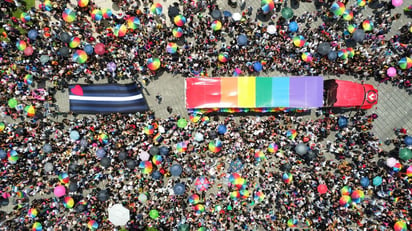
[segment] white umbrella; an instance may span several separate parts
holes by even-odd
[[[386,162],[387,166],[391,168],[394,167],[397,162],[398,164],[398,160],[392,157],[391,157],[387,159]]]
[[[147,200],[148,199],[146,194],[142,193],[140,193],[138,197],[138,199],[141,203],[145,203]]]
[[[143,151],[139,154],[139,158],[143,161],[145,161],[149,160],[150,156],[150,154],[148,152],[144,151]]]
[[[274,25],[269,25],[267,28],[267,33],[271,34],[275,34],[276,32],[276,26]]]
[[[236,21],[240,21],[242,17],[240,13],[233,13],[232,16],[233,20]]]
[[[116,204],[109,208],[108,211],[108,218],[111,223],[116,226],[122,226],[126,225],[130,218],[130,211],[126,208],[124,207],[120,204]]]

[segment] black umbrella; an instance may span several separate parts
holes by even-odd
[[[284,164],[279,168],[283,171],[288,172],[289,172],[289,170],[293,167],[288,163],[286,163]]]
[[[59,55],[63,57],[68,57],[69,55],[69,48],[67,47],[61,47],[58,52]]]
[[[329,43],[328,42],[324,42],[319,45],[317,50],[319,54],[324,55],[330,54],[329,53],[331,49],[331,47]]]
[[[134,169],[136,166],[136,161],[134,160],[128,160],[126,164],[129,169]]]
[[[60,34],[60,40],[65,43],[69,43],[71,39],[71,36],[66,32],[64,32]]]
[[[176,7],[169,7],[168,10],[168,16],[172,18],[173,18],[178,15],[180,14],[180,10]]]
[[[79,213],[83,212],[86,208],[83,204],[78,204],[76,207],[76,212]]]
[[[119,153],[118,159],[119,157],[119,160],[123,160],[127,159],[128,155],[126,152],[122,151]]]
[[[69,192],[77,192],[78,188],[77,184],[75,183],[77,182],[70,182],[68,189]]]
[[[108,190],[100,190],[97,195],[98,200],[103,202],[108,200],[109,198],[109,194]]]
[[[331,51],[328,55],[328,59],[332,61],[336,60],[337,56],[337,53],[335,51]]]
[[[159,153],[159,148],[156,146],[152,146],[149,151],[150,154],[153,155],[158,155]]]
[[[345,41],[345,45],[348,47],[352,47],[352,48],[356,47],[356,41],[353,39],[348,39],[346,40]]]
[[[309,150],[305,156],[305,159],[308,161],[310,161],[316,158],[316,153],[311,150]]]
[[[26,132],[24,128],[19,127],[19,128],[16,129],[16,133],[21,136],[24,136]]]
[[[111,163],[110,159],[107,157],[103,157],[100,161],[101,166],[105,167],[109,167]]]
[[[184,194],[185,190],[185,185],[181,183],[177,183],[174,187],[173,190],[175,194],[176,195],[180,195]]]
[[[217,9],[216,9],[212,11],[211,14],[212,18],[218,20],[221,18],[221,11]]]
[[[353,40],[354,40],[359,43],[363,41],[366,35],[365,34],[364,30],[360,29],[359,29],[355,30],[355,31],[352,36]]]
[[[2,198],[2,200],[0,202],[1,206],[8,206],[10,201],[9,200],[8,198]]]
[[[71,173],[77,173],[78,169],[78,165],[75,163],[70,163],[68,167],[68,172]]]

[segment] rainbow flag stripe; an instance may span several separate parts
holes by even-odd
[[[185,83],[186,91],[186,106],[189,109],[204,108],[275,108],[279,107],[294,108],[313,108],[322,107],[323,103],[323,78],[318,76],[309,77],[232,77],[210,78],[187,78]]]

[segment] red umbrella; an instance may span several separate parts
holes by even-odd
[[[321,184],[319,185],[318,185],[317,189],[320,195],[321,194],[325,194],[328,190],[327,186],[325,184]]]
[[[95,45],[94,49],[95,53],[99,55],[103,55],[105,52],[105,45],[103,43],[99,43]]]

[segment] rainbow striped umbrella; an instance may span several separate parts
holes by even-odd
[[[292,140],[296,138],[297,134],[297,131],[295,129],[291,129],[286,132],[286,136],[290,139],[292,139]]]
[[[345,10],[342,16],[344,20],[349,21],[353,19],[354,15],[353,16],[353,11],[349,10]]]
[[[129,29],[133,29],[134,30],[138,28],[139,28],[139,27],[141,23],[138,17],[129,17],[126,21]]]
[[[366,4],[366,0],[357,0],[357,5],[361,7],[364,7]]]
[[[348,56],[349,58],[353,58],[355,54],[355,52],[353,48],[351,47],[347,47],[349,48],[346,48],[347,53],[348,51]]]
[[[345,10],[345,5],[341,2],[337,2],[333,3],[330,9],[332,13],[334,13],[335,16],[339,16],[343,15],[343,14]]]
[[[262,191],[258,191],[254,193],[254,200],[260,202],[262,202],[264,200],[265,196],[265,195]]]
[[[232,191],[230,194],[230,198],[233,200],[238,200],[240,197],[240,192],[238,191]]]
[[[16,42],[16,46],[18,50],[23,51],[26,49],[27,45],[25,41],[21,40],[20,40]]]
[[[364,201],[365,196],[364,192],[361,190],[354,190],[351,195],[351,197],[352,201],[356,203],[360,203],[363,199]]]
[[[218,56],[218,61],[223,62],[221,63],[225,63],[229,60],[229,56],[228,53],[220,53]]]
[[[264,14],[266,14],[273,10],[275,8],[275,4],[273,0],[262,0],[261,3],[261,8]]]
[[[145,127],[144,128],[144,132],[146,135],[150,135],[154,134],[155,129],[154,129],[153,125],[149,125]]]
[[[34,223],[33,223],[32,227],[32,231],[41,231],[42,229],[43,228],[41,223],[40,222],[36,222]]]
[[[150,174],[153,170],[153,166],[151,162],[149,161],[141,161],[139,165],[140,170],[141,168],[142,173],[146,174]]]
[[[69,175],[65,172],[58,175],[58,177],[59,181],[63,184],[68,184],[70,181]]]
[[[193,195],[189,196],[188,200],[190,204],[196,205],[196,204],[200,203],[200,199],[199,195],[195,194],[191,194]]]
[[[406,223],[402,220],[398,220],[394,225],[394,231],[406,231],[408,230],[407,227]]]
[[[340,49],[342,50],[338,51],[338,57],[339,57],[344,60],[348,58],[348,53],[346,49]]]
[[[78,0],[77,2],[79,7],[87,7],[89,3],[89,0]]]
[[[26,74],[24,77],[24,81],[27,85],[31,85],[33,81],[33,76],[30,74]]]
[[[30,208],[28,211],[28,216],[32,218],[33,218],[37,217],[38,213],[37,209],[33,208]]]
[[[163,160],[163,157],[160,155],[154,155],[152,158],[152,160],[153,164],[157,165],[161,165]]]
[[[173,28],[172,33],[174,37],[179,38],[183,35],[183,29],[180,27],[176,27],[178,28]]]
[[[176,26],[180,27],[184,26],[184,25],[186,22],[186,18],[182,15],[178,15],[174,17],[174,20],[173,20]]]
[[[262,153],[264,152],[260,150],[256,152],[255,151],[255,156],[254,154],[255,160],[259,162],[260,161],[266,160],[266,157],[264,153]]]
[[[83,50],[76,50],[76,51],[72,56],[72,61],[75,62],[82,64],[86,62],[88,60],[88,56],[86,52]]]
[[[2,122],[0,122],[0,132],[4,131],[5,127],[5,124]]]
[[[62,16],[62,17],[64,21],[69,23],[73,22],[76,18],[76,12],[68,8],[67,8],[63,11]]]
[[[275,143],[270,143],[268,147],[268,151],[271,153],[273,153],[277,152],[278,148],[277,144]]]
[[[193,206],[193,208],[197,215],[198,213],[198,215],[204,212],[205,210],[205,206],[201,204],[196,204],[198,205]]]
[[[311,53],[307,52],[303,52],[301,56],[302,60],[309,63],[310,62],[312,62],[313,58]]]
[[[91,220],[87,223],[87,227],[91,230],[97,230],[99,225],[97,222],[98,221],[92,220]]]
[[[362,26],[365,32],[368,31],[372,31],[373,29],[373,22],[372,22],[369,20],[364,20],[362,24]]]
[[[103,13],[102,11],[98,9],[94,9],[91,13],[91,18],[96,21],[100,21],[103,17]]]
[[[147,66],[150,70],[155,71],[159,69],[161,64],[160,61],[160,59],[158,58],[149,58],[147,61]]]
[[[25,12],[22,12],[20,15],[20,17],[21,21],[25,23],[31,20],[31,18],[29,14]]]
[[[18,159],[19,159],[19,157],[18,153],[14,150],[11,150],[7,153],[8,161],[10,164],[14,164],[17,163]]]
[[[34,116],[36,111],[34,107],[35,106],[29,105],[25,107],[24,110],[24,111],[28,117],[32,117]]]
[[[340,191],[341,195],[350,195],[352,191],[352,189],[348,186],[343,186]]]
[[[403,167],[401,163],[397,162],[393,167],[393,171],[395,172],[399,172],[402,168]]]
[[[108,144],[109,138],[107,134],[105,133],[101,133],[100,135],[99,133],[98,139],[100,143],[104,144]]]
[[[218,31],[222,29],[222,23],[218,20],[216,20],[212,22],[211,27],[213,31]]]
[[[73,198],[69,196],[68,196],[64,198],[63,203],[64,207],[67,208],[73,208],[73,207],[75,203]]]
[[[297,227],[298,221],[299,220],[293,219],[289,219],[287,222],[288,227],[291,228]]]
[[[178,48],[177,44],[172,42],[170,42],[167,44],[166,51],[171,54],[175,54],[177,52],[177,48]]]
[[[347,31],[348,29],[349,33],[353,34],[351,33],[355,33],[354,32],[357,28],[358,27],[354,24],[350,24],[349,26],[348,24]]]
[[[111,9],[107,8],[103,9],[102,10],[102,14],[105,19],[107,19],[111,17],[112,16],[112,12]]]
[[[177,143],[176,146],[176,150],[181,153],[185,152],[187,149],[187,143],[185,142],[179,142],[181,143]]]
[[[350,196],[346,195],[343,195],[339,200],[339,202],[340,206],[345,207],[349,207],[349,205],[350,205],[352,201]]]
[[[217,153],[221,151],[222,147],[222,142],[219,140],[213,140],[215,141],[210,141],[208,146],[210,151],[214,153]]]
[[[305,42],[305,38],[301,35],[297,36],[296,35],[293,39],[293,42],[296,47],[302,47],[304,46],[306,41]]]
[[[160,15],[162,14],[162,10],[163,8],[161,4],[159,3],[153,3],[151,7],[150,6],[150,11],[151,13],[156,15]]]
[[[248,190],[244,189],[243,189],[239,191],[240,194],[242,199],[246,199],[250,196],[250,192]]]
[[[406,173],[408,177],[412,177],[412,165],[408,167],[406,171]]]
[[[117,37],[124,37],[126,35],[127,31],[127,26],[123,24],[117,24],[114,29],[114,35]]]
[[[69,47],[72,48],[76,48],[80,45],[81,41],[79,37],[72,37],[69,43]]]
[[[43,6],[44,10],[49,11],[51,11],[52,7],[53,8],[52,4],[50,0],[46,0],[45,2],[44,0]]]
[[[292,174],[290,173],[283,173],[282,178],[282,179],[286,184],[290,184],[292,182],[293,178]]]
[[[408,57],[404,57],[400,59],[398,63],[399,67],[404,70],[407,69],[411,68],[412,66],[412,59]]]

